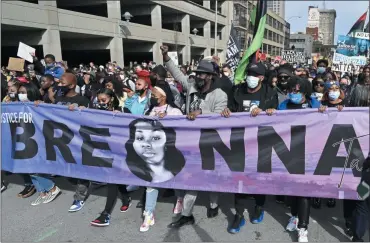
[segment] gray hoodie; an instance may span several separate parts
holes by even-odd
[[[226,93],[219,88],[217,88],[207,94],[205,98],[204,102],[201,103],[200,109],[202,110],[202,114],[209,114],[216,113],[220,114],[227,106],[228,99]],[[168,70],[176,81],[180,82],[182,84],[184,92],[186,92],[186,114],[190,113],[189,111],[191,99],[191,95],[198,92],[198,91],[194,84],[194,80],[190,79],[183,74],[174,63],[172,59],[165,63]]]

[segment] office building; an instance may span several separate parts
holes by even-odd
[[[289,44],[289,36],[287,40],[286,38],[290,32],[290,25],[281,17],[269,9],[267,13],[266,25],[263,42],[263,44],[261,47],[261,51],[267,54],[268,57],[280,56],[283,49],[286,44],[290,45]],[[239,41],[243,50],[246,50],[250,44],[252,40],[254,27],[251,23],[250,19],[250,15],[252,11],[256,4],[256,1],[246,0],[235,0],[234,3],[234,26],[235,26]]]
[[[34,46],[38,57],[51,53],[55,55],[57,60],[66,60],[72,65],[94,61],[100,64],[110,60],[115,61],[120,65],[128,66],[130,62],[137,61],[139,62],[153,60],[158,63],[163,63],[160,48],[164,44],[169,46],[171,51],[177,51],[179,55],[179,62],[183,63],[198,59],[202,56],[209,56],[214,53],[215,37],[217,41],[217,53],[223,63],[233,15],[233,5],[232,1],[219,0],[216,8],[215,1],[195,0],[191,1],[151,0],[93,0],[85,1],[63,0],[25,0],[23,1],[1,1],[1,10],[2,62],[10,56],[16,56],[19,42]],[[215,9],[219,13],[215,24]],[[217,31],[214,30],[217,23]]]
[[[314,41],[318,41],[324,45],[334,45],[334,37],[335,27],[336,11],[333,9],[320,9],[311,5],[309,8],[307,28],[306,29],[306,34],[313,36]]]
[[[313,38],[311,35],[305,34],[301,32],[297,32],[299,33],[292,33],[290,36],[290,46],[294,46],[295,47],[295,51],[304,53],[304,56],[308,58],[311,58],[313,43]]]
[[[281,18],[285,19],[285,0],[268,0],[267,3],[267,5],[268,9],[272,11],[281,17]]]

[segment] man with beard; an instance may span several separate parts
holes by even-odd
[[[205,60],[201,60],[195,71],[196,75],[194,79],[190,80],[181,72],[168,55],[168,46],[162,46],[161,48],[164,62],[169,71],[174,78],[182,84],[184,90],[187,94],[185,108],[188,120],[195,120],[198,115],[205,114],[220,114],[227,106],[227,94],[217,87],[217,83],[219,79],[214,70],[214,67],[211,62]],[[183,208],[180,219],[174,222],[169,225],[170,228],[179,228],[185,225],[194,224],[195,220],[192,212],[198,193],[197,191],[187,191],[183,201]],[[218,193],[210,193],[210,206],[207,210],[207,217],[212,218],[217,216],[219,211],[218,200]]]

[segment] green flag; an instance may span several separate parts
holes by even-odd
[[[251,62],[256,62],[256,53],[261,46],[263,41],[265,26],[266,22],[267,6],[266,0],[259,0],[257,7],[251,14],[251,20],[255,25],[253,39],[251,44],[244,54],[242,59],[239,64],[235,73],[235,77],[234,81],[235,85],[241,83],[244,79],[247,65]],[[254,18],[252,18],[253,16],[254,14]]]

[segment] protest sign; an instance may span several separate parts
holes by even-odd
[[[282,59],[285,60],[289,63],[305,63],[305,58],[304,53],[300,52],[297,52],[293,50],[282,50]]]
[[[24,66],[25,60],[20,58],[16,58],[10,57],[8,63],[7,69],[11,71],[18,71],[23,72],[24,70]]]
[[[362,56],[346,56],[338,53],[334,53],[333,59],[333,63],[338,64],[342,63],[343,64],[351,64],[359,66],[363,66],[366,65],[367,62],[366,57]]]
[[[29,62],[33,63],[33,58],[31,54],[35,55],[35,48],[29,46],[21,42],[19,42],[18,53],[17,51],[17,56],[24,59]]]
[[[353,37],[356,38],[369,40],[370,38],[370,37],[369,33],[365,32],[354,32]]]
[[[175,64],[177,67],[179,64],[178,57],[178,53],[176,52],[168,52],[168,55],[172,60]]]
[[[161,119],[89,109],[70,111],[64,106],[43,104],[36,107],[31,103],[11,103],[2,105],[2,169],[16,173],[44,173],[85,179],[108,183],[191,190],[280,195],[291,195],[313,197],[357,199],[356,189],[360,180],[362,163],[369,151],[369,108],[346,108],[340,112],[335,109],[330,109],[323,114],[314,109],[293,110],[277,112],[271,117],[265,114],[252,118],[249,113],[233,113],[230,118],[223,118],[219,114],[198,116],[196,121],[189,121],[183,116],[171,116]],[[147,141],[137,138],[137,129],[149,136],[156,136],[164,141],[150,149],[141,150]],[[157,160],[159,168],[151,170],[147,163],[152,163]]]
[[[363,56],[367,57],[368,55],[370,43],[369,40],[365,39],[356,38],[349,36],[339,35],[337,43],[336,53],[351,57],[352,56]]]
[[[333,63],[331,66],[331,70],[334,71],[345,72],[352,73],[359,72],[361,66],[359,65],[347,64],[339,63]]]

